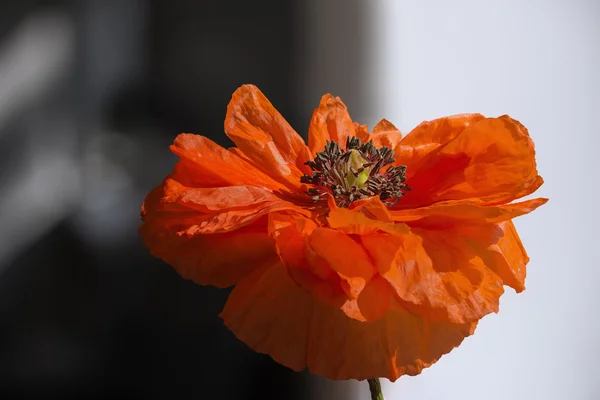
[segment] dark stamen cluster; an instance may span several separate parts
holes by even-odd
[[[339,207],[347,207],[354,201],[374,196],[378,196],[386,206],[393,207],[410,188],[404,183],[406,179],[406,166],[390,166],[383,171],[384,167],[396,161],[393,157],[393,152],[389,147],[376,148],[371,141],[363,144],[357,137],[349,137],[346,142],[346,151],[342,150],[336,142],[327,141],[324,151],[317,154],[314,160],[305,163],[313,170],[311,175],[304,175],[300,182],[317,186],[309,189],[308,194],[312,196],[315,202],[321,201],[327,192],[332,193]],[[365,162],[356,168],[350,160],[354,152],[358,152],[358,154]],[[365,181],[356,184],[359,177],[365,178],[365,174],[369,174]]]

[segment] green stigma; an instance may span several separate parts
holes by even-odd
[[[357,149],[353,149],[349,151],[350,154],[347,161],[347,177],[348,187],[356,186],[358,189],[362,188],[368,179],[371,171],[371,166],[365,166],[365,164],[370,165],[369,160],[363,157]]]

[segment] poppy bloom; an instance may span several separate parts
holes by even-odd
[[[369,134],[367,127],[352,121],[342,100],[325,94],[310,121],[308,146],[256,87],[245,84],[234,93],[225,118],[225,131],[237,147],[226,149],[199,135],[180,134],[170,149],[180,158],[172,173],[148,195],[143,205],[141,235],[150,252],[174,267],[181,276],[202,285],[235,286],[221,314],[226,326],[249,347],[296,371],[306,368],[312,373],[334,379],[361,379],[385,377],[393,381],[404,374],[417,375],[473,333],[478,321],[488,313],[497,312],[504,285],[523,291],[528,257],[511,220],[544,204],[546,199],[514,201],[535,191],[544,182],[537,172],[533,143],[525,127],[509,117],[489,118],[476,114],[450,116],[421,124],[404,137],[389,121],[381,120]]]

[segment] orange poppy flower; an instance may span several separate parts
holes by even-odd
[[[476,114],[451,116],[420,124],[404,138],[390,122],[382,119],[369,134],[367,127],[352,121],[342,100],[325,94],[310,121],[308,146],[256,87],[245,84],[234,93],[226,114],[225,131],[237,146],[226,150],[203,136],[181,133],[170,148],[180,158],[171,175],[148,195],[142,209],[143,226],[139,229],[150,252],[174,267],[184,277],[202,285],[235,286],[221,315],[228,328],[247,345],[294,370],[304,370],[333,379],[361,379],[385,377],[393,381],[404,374],[417,375],[472,334],[480,318],[497,310],[506,284],[519,292],[524,290],[525,268],[529,259],[510,219],[528,213],[546,202],[546,198],[512,202],[535,191],[544,182],[537,172],[533,143],[525,127],[509,117],[489,118]]]

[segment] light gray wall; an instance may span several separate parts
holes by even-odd
[[[389,119],[405,132],[424,120],[457,113],[478,112],[493,116],[507,113],[527,126],[536,144],[539,171],[547,183],[535,194],[550,198],[549,203],[531,214],[517,219],[516,224],[531,258],[525,292],[517,296],[510,288],[501,300],[500,314],[485,317],[474,336],[418,377],[405,377],[393,384],[383,385],[388,398],[423,400],[511,399],[582,400],[600,399],[600,289],[600,262],[598,254],[598,162],[600,98],[600,2],[591,0],[507,1],[428,0],[424,1],[377,0],[372,3],[374,61],[367,77],[370,81],[373,114],[367,122],[372,126],[381,116]]]

